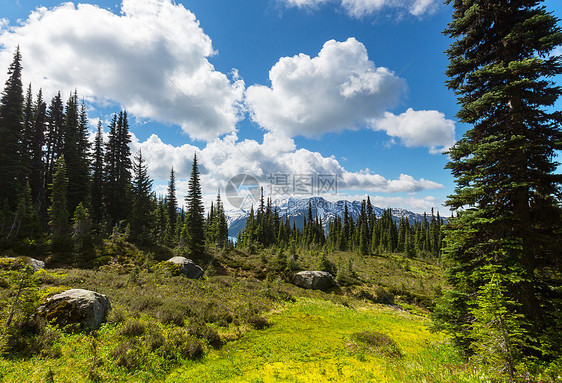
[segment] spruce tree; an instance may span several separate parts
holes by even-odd
[[[147,165],[142,155],[142,151],[139,150],[138,154],[134,156],[133,169],[133,174],[134,178],[132,184],[133,206],[129,220],[131,227],[131,234],[134,241],[143,243],[150,240],[150,230],[154,222],[152,214],[154,210],[151,194],[152,190],[152,181],[148,175],[148,170]]]
[[[7,200],[10,206],[15,207],[16,202],[23,185],[24,171],[22,164],[22,156],[25,148],[22,143],[22,133],[24,126],[24,98],[21,77],[22,67],[21,62],[22,58],[18,47],[16,51],[12,62],[8,70],[8,78],[1,96],[0,103],[0,201]]]
[[[81,265],[87,265],[95,256],[95,249],[91,229],[92,231],[92,222],[91,222],[88,209],[84,207],[81,201],[77,206],[73,215],[72,226],[72,237],[74,244],[74,250],[78,258],[78,263]]]
[[[489,343],[480,330],[491,316],[483,310],[505,313],[513,321],[508,328],[516,329],[518,335],[526,334],[510,355],[533,356],[543,359],[550,359],[560,355],[562,340],[562,275],[560,264],[562,217],[559,198],[562,176],[554,173],[557,165],[554,160],[557,150],[562,149],[561,113],[548,110],[559,97],[561,89],[553,84],[552,77],[562,73],[560,57],[550,55],[551,51],[562,42],[562,34],[554,17],[537,0],[503,1],[448,0],[453,7],[452,21],[445,32],[455,40],[447,52],[450,59],[447,86],[456,92],[461,108],[457,115],[460,121],[473,126],[450,150],[448,167],[456,179],[456,187],[446,204],[458,213],[447,226],[444,252],[453,266],[448,270],[448,281],[452,288],[436,311],[437,325],[451,333],[463,348],[479,352]],[[493,307],[480,301],[491,297],[502,297]]]
[[[98,123],[97,130],[94,142],[94,147],[93,160],[91,172],[92,173],[91,192],[91,216],[93,223],[95,229],[99,231],[103,220],[103,199],[104,193],[103,189],[104,183],[104,166],[103,133],[101,120]]]
[[[191,173],[188,185],[188,192],[186,197],[187,213],[185,224],[187,245],[189,255],[196,258],[200,258],[204,255],[205,249],[205,224],[204,211],[205,211],[202,199],[202,194],[199,177],[199,173],[196,154],[194,156]]]
[[[57,160],[63,152],[65,119],[64,105],[59,91],[51,100],[47,113],[47,127],[45,143],[45,181],[44,179],[45,189],[52,181],[52,176],[54,172],[55,164]]]
[[[167,220],[166,229],[165,240],[168,245],[173,245],[175,241],[176,235],[176,228],[178,217],[177,206],[177,202],[175,180],[175,174],[172,166],[170,173],[170,177],[167,191],[166,200],[166,206]]]
[[[46,193],[44,188],[45,174],[45,165],[44,161],[43,150],[45,143],[45,134],[47,126],[46,104],[43,100],[42,92],[40,89],[35,102],[33,116],[34,120],[29,133],[29,144],[28,151],[30,171],[29,172],[29,182],[32,194],[32,198],[39,212],[44,208],[45,200],[44,200]]]
[[[104,200],[111,225],[114,225],[127,218],[131,209],[131,170],[132,166],[131,159],[131,154],[129,146],[130,142],[130,134],[128,128],[127,112],[123,111],[117,116],[115,114],[109,127],[109,138],[106,145],[105,156],[105,170],[104,172],[105,184],[104,192],[105,196]]]
[[[50,191],[50,206],[48,210],[49,216],[49,225],[51,233],[52,245],[54,251],[65,251],[70,228],[69,223],[69,214],[67,204],[66,192],[67,188],[68,180],[66,176],[66,165],[64,156],[60,156],[56,163],[55,171],[53,175],[53,182],[49,185]]]
[[[78,102],[78,98],[76,90],[69,98],[67,102],[65,120],[63,144],[63,152],[67,166],[68,188],[68,205],[69,211],[74,211],[77,205],[81,202],[87,203],[89,200],[90,183],[89,176],[89,145],[87,137],[87,126],[88,122],[84,103],[80,109]]]

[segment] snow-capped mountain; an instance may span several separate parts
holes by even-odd
[[[277,207],[279,211],[279,215],[284,219],[289,219],[291,223],[295,223],[297,227],[303,228],[304,219],[308,214],[308,206],[310,201],[313,217],[318,216],[326,230],[329,222],[337,216],[343,219],[346,202],[348,211],[356,222],[360,213],[361,207],[361,201],[355,201],[352,202],[343,200],[331,202],[321,197],[301,198],[303,199],[290,198],[283,204]],[[237,236],[238,232],[243,230],[250,211],[238,210],[224,211],[226,212],[230,236]],[[392,208],[392,215],[395,220],[399,220],[405,216],[411,223],[423,220],[423,214],[415,213],[404,209]],[[373,206],[373,211],[377,217],[381,217],[383,213],[384,209]]]

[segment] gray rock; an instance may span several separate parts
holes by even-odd
[[[45,262],[33,258],[29,258],[29,263],[35,273],[36,272],[40,270],[45,268]]]
[[[296,274],[293,279],[293,283],[298,286],[309,289],[324,290],[334,285],[334,280],[333,276],[329,273],[324,271],[301,271]]]
[[[109,300],[105,295],[92,291],[81,289],[70,289],[48,298],[46,303],[38,309],[38,312],[47,319],[63,326],[70,324],[79,324],[88,329],[97,329],[105,319],[111,307]]]
[[[178,256],[170,258],[167,262],[173,263],[179,265],[179,270],[182,274],[191,279],[196,279],[203,275],[204,271],[201,267],[196,264],[191,260],[184,257]]]

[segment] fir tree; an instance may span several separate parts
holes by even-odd
[[[453,288],[437,313],[438,325],[452,333],[461,344],[476,349],[488,342],[477,329],[490,319],[481,310],[488,310],[480,302],[487,297],[501,296],[500,305],[489,309],[501,312],[514,319],[523,332],[530,334],[512,355],[532,355],[546,360],[560,355],[562,327],[562,276],[560,272],[560,259],[562,215],[559,203],[561,175],[554,173],[557,165],[554,158],[562,140],[560,113],[546,110],[557,100],[561,91],[550,78],[562,72],[560,57],[548,55],[562,40],[557,20],[534,0],[511,1],[471,1],[449,0],[453,7],[453,18],[445,32],[455,40],[447,52],[450,59],[447,85],[457,93],[461,108],[458,115],[461,122],[474,126],[449,150],[451,160],[447,165],[456,179],[455,193],[446,202],[457,214],[447,227],[444,252],[453,265],[449,271],[449,283]],[[498,283],[491,284],[493,276]]]
[[[95,250],[91,231],[92,227],[88,209],[84,207],[82,202],[77,205],[74,213],[72,223],[72,237],[74,244],[74,248],[75,252],[78,257],[78,264],[87,264],[95,255]]]
[[[154,208],[151,197],[152,185],[152,180],[149,178],[147,165],[142,155],[142,151],[139,150],[138,154],[134,156],[133,169],[134,178],[132,184],[133,208],[129,219],[131,227],[131,234],[134,241],[141,242],[146,242],[150,240],[150,230],[154,220],[152,215]]]
[[[127,218],[131,209],[131,199],[130,195],[131,183],[131,168],[132,168],[130,148],[130,136],[126,111],[121,111],[118,116],[115,114],[109,127],[110,128],[108,141],[106,145],[104,179],[105,177],[104,201],[112,226]]]
[[[174,171],[172,166],[170,173],[170,178],[167,191],[166,200],[166,204],[167,222],[165,240],[169,245],[173,244],[176,237],[176,226],[178,217],[177,208],[176,188],[175,183],[175,176]]]
[[[21,78],[22,68],[21,62],[22,58],[18,47],[16,51],[12,62],[8,70],[8,77],[0,101],[0,201],[8,201],[9,205],[15,207],[16,202],[23,185],[24,171],[22,164],[22,157],[24,149],[22,142],[22,133],[24,126],[24,98]]]
[[[91,197],[91,216],[95,229],[100,231],[103,218],[104,174],[104,168],[103,133],[101,120],[98,123],[97,130],[94,142],[94,148],[92,168]]]
[[[64,156],[60,156],[56,163],[55,171],[53,175],[53,183],[49,185],[50,191],[50,206],[48,210],[49,216],[49,225],[51,233],[52,244],[55,251],[66,251],[66,240],[69,233],[69,215],[68,211],[66,193],[68,181],[66,175],[66,165]]]
[[[194,156],[188,188],[188,192],[186,197],[187,213],[185,225],[186,231],[186,237],[189,256],[200,258],[204,255],[205,249],[205,227],[204,208],[202,200],[202,195],[199,177],[199,173],[196,154]]]

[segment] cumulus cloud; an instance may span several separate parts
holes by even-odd
[[[347,14],[352,17],[360,18],[382,12],[389,11],[396,11],[400,13],[407,13],[414,16],[420,17],[426,14],[432,14],[440,2],[437,0],[331,0],[279,0],[289,7],[293,7],[313,9],[325,3],[333,3],[337,4],[344,9]]]
[[[20,46],[23,58],[24,81],[32,83],[35,88],[41,87],[48,96],[58,90],[68,93],[77,88],[82,96],[99,104],[110,102],[121,104],[137,117],[147,118],[178,125],[193,138],[210,140],[235,130],[235,125],[241,118],[239,105],[245,88],[243,81],[234,73],[231,78],[215,69],[207,59],[215,54],[211,40],[203,31],[193,13],[170,0],[123,0],[119,16],[95,5],[66,3],[56,8],[37,8],[26,20],[15,26],[8,26],[0,22],[0,44],[5,47],[0,53],[0,67],[8,67],[16,46]]]
[[[388,69],[383,67],[378,67],[369,59],[365,46],[354,38],[350,38],[343,42],[332,40],[326,42],[316,58],[302,53],[292,57],[283,57],[273,66],[269,73],[271,86],[254,85],[247,88],[245,100],[253,120],[267,130],[292,137],[298,135],[313,137],[329,132],[336,132],[346,129],[353,129],[363,125],[366,120],[382,116],[385,110],[395,105],[405,88],[405,82]]]
[[[357,172],[347,171],[334,156],[326,157],[317,152],[313,152],[306,149],[297,149],[293,139],[271,133],[267,133],[261,143],[254,140],[241,140],[234,134],[214,140],[201,149],[190,145],[175,146],[164,143],[155,133],[142,143],[134,136],[132,142],[132,151],[135,152],[141,149],[147,161],[151,177],[161,180],[167,180],[172,166],[179,181],[187,179],[191,170],[193,155],[197,154],[200,166],[201,182],[207,193],[214,193],[218,189],[223,189],[230,178],[239,174],[249,174],[257,178],[262,185],[270,185],[271,176],[277,174],[287,174],[291,182],[293,175],[328,175],[337,179],[337,189],[358,190],[385,193],[412,193],[434,189],[442,189],[443,185],[423,178],[418,179],[402,173],[397,179],[388,179],[381,175],[373,173],[368,169]]]
[[[395,115],[389,112],[385,113],[383,118],[371,121],[373,129],[378,130],[385,131],[387,135],[398,139],[407,147],[429,147],[430,153],[441,153],[451,147],[455,141],[455,128],[454,121],[445,118],[444,114],[437,111],[431,110],[414,111],[411,107],[407,111],[399,115]]]
[[[455,126],[453,121],[445,118],[444,114],[434,110],[415,111],[411,108],[398,116],[386,110],[396,104],[406,87],[405,82],[387,68],[377,67],[368,57],[365,46],[353,37],[344,42],[330,41],[326,42],[316,58],[301,54],[291,57],[282,57],[272,68],[269,73],[271,86],[253,85],[247,89],[245,100],[253,120],[261,126],[276,135],[318,137],[326,133],[369,126],[376,130],[383,131],[407,147],[428,147],[431,154],[439,153],[449,148],[455,141]]]

